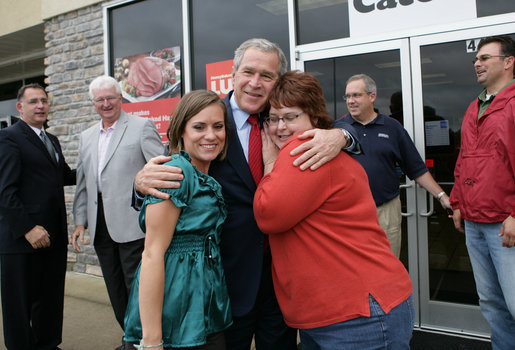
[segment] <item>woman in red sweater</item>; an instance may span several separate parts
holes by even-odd
[[[367,175],[359,163],[344,152],[319,169],[302,171],[292,165],[290,151],[306,141],[297,138],[297,134],[315,128],[329,128],[333,121],[326,108],[321,86],[313,76],[293,70],[280,77],[270,96],[271,109],[264,126],[263,143],[264,175],[254,197],[254,213],[259,226],[268,235],[273,261],[272,266],[275,292],[286,322],[291,327],[299,328],[303,350],[318,349],[408,349],[414,322],[414,311],[411,280],[404,266],[392,253],[385,233],[379,226],[376,209],[369,187]]]

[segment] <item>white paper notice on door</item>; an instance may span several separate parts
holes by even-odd
[[[425,122],[425,135],[426,147],[433,146],[450,146],[449,129],[449,124],[448,120],[439,120],[437,121],[431,121]]]

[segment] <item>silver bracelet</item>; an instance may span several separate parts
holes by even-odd
[[[443,191],[439,193],[438,193],[436,197],[438,200],[442,200],[441,199],[445,194],[445,192]]]
[[[163,346],[163,342],[161,340],[161,343],[153,345],[140,345],[142,344],[138,345],[134,344],[134,347],[138,349],[156,348]]]

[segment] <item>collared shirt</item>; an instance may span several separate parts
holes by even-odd
[[[241,145],[243,149],[244,155],[248,163],[248,155],[249,137],[251,129],[251,124],[247,120],[250,115],[246,112],[240,109],[235,99],[235,94],[233,93],[230,99],[230,103],[233,114],[234,119],[236,126],[238,137]]]
[[[237,130],[237,133],[245,156],[248,163],[248,153],[249,137],[251,128],[251,124],[247,121],[249,114],[240,109],[235,100],[235,94],[233,93],[230,99],[230,103]],[[341,129],[345,135],[349,140],[349,145],[343,149],[349,153],[358,154],[362,151],[361,150],[350,132],[343,128]]]
[[[478,97],[478,107],[479,105],[478,119],[480,119],[495,97],[498,93],[511,84],[515,82],[515,78],[499,90],[496,94],[487,96],[487,93],[485,88]]]
[[[37,136],[41,139],[41,134],[43,134],[45,133],[43,129],[40,129],[32,126],[27,123],[28,126],[35,132]],[[59,155],[55,150],[55,154],[57,162],[59,162]]]
[[[351,154],[363,167],[367,173],[372,194],[377,207],[400,194],[399,184],[399,175],[397,171],[397,165],[412,180],[428,171],[426,166],[409,135],[399,122],[388,116],[380,114],[372,121],[365,125],[360,123],[347,114],[335,124],[339,125],[343,122],[351,124],[356,130],[362,150],[362,154]]]
[[[108,147],[116,126],[117,121],[111,126],[106,130],[102,127],[102,121],[100,121],[99,126],[100,130],[98,146],[98,165],[97,182],[98,192],[100,193],[102,192],[101,181],[101,173],[105,164],[105,159],[107,152]]]

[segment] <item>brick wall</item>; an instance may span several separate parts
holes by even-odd
[[[103,15],[101,3],[53,18],[45,23],[45,38],[46,46],[45,71],[47,88],[52,104],[48,120],[49,131],[58,137],[62,146],[64,155],[71,168],[75,168],[77,163],[78,149],[80,133],[100,120],[88,98],[88,85],[96,77],[104,73],[104,50]],[[68,269],[95,275],[101,275],[97,257],[92,246],[88,244],[82,246],[82,253],[76,253],[69,245],[68,258]],[[68,216],[68,229],[70,236],[73,231],[74,225],[72,208],[75,186],[69,186],[64,189]],[[89,244],[89,235],[86,240]]]

